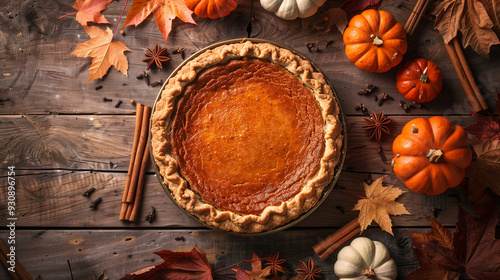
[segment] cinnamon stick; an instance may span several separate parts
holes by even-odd
[[[416,27],[417,27],[422,17],[425,13],[431,2],[431,0],[422,0],[422,2],[424,2],[423,6],[422,6],[417,15],[414,23],[409,33],[411,35],[416,31]]]
[[[455,47],[456,44],[452,41],[457,39],[454,37],[450,43],[444,43],[446,49],[459,79],[462,86],[469,101],[475,112],[481,111],[483,108],[480,103],[468,79]]]
[[[146,143],[148,138],[149,126],[149,119],[151,112],[151,107],[145,106],[143,108],[143,115],[142,120],[141,129],[137,151],[134,163],[134,167],[132,171],[132,176],[130,184],[130,187],[128,191],[126,202],[131,203],[133,202],[137,186],[137,181],[140,174],[140,169]]]
[[[32,280],[32,278],[19,261],[18,257],[16,255],[15,264],[15,272],[8,270],[10,266],[11,265],[7,262],[9,259],[8,255],[9,253],[9,249],[5,243],[1,238],[0,241],[0,249],[1,253],[0,256],[0,260],[7,270],[12,279],[17,280]]]
[[[129,216],[127,211],[127,220],[134,222],[136,221],[137,215],[139,210],[143,195],[144,183],[147,166],[149,159],[149,155],[150,143],[148,140],[147,142],[142,160],[141,164],[140,173],[138,180],[134,201],[135,202],[128,207],[132,209],[130,214]]]
[[[361,229],[358,220],[356,218],[341,228],[337,231],[326,238],[317,244],[313,246],[313,250],[319,255],[321,259],[325,258],[332,252],[345,242],[361,232]]]
[[[418,0],[414,7],[411,14],[406,23],[404,28],[409,35],[412,35],[415,31],[423,15],[429,6],[429,5],[431,1],[429,0]]]

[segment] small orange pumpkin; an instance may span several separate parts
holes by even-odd
[[[237,7],[237,0],[186,0],[185,2],[186,6],[198,16],[200,17],[214,19],[226,16]]]
[[[470,164],[472,157],[472,153],[469,147],[467,146],[468,136],[466,132],[461,126],[455,125],[445,118],[438,116],[434,116],[429,119],[419,118],[414,119],[407,123],[404,127],[401,134],[394,140],[392,149],[394,155],[393,166],[393,170],[396,176],[403,181],[407,188],[415,192],[436,195],[444,192],[449,188],[456,187],[463,179],[465,175],[465,168]]]
[[[398,70],[396,78],[397,82],[397,88],[400,93],[404,95],[406,99],[419,103],[429,102],[438,96],[442,88],[442,83],[443,75],[441,71],[435,63],[422,58],[418,58],[407,62]]]
[[[360,14],[353,17],[343,35],[343,39],[345,46],[345,52],[348,58],[359,68],[365,71],[372,72],[386,72],[401,62],[403,57],[407,50],[406,32],[401,24],[400,25],[390,13],[373,9],[369,9],[364,11]]]

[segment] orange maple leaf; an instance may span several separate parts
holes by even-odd
[[[105,31],[95,26],[89,26],[84,29],[91,39],[79,45],[71,54],[81,57],[93,57],[92,63],[89,68],[90,76],[87,82],[104,76],[112,65],[119,71],[127,75],[128,65],[128,60],[124,53],[126,51],[130,51],[126,45],[120,42],[112,42],[113,35],[112,31],[107,27]]]
[[[100,23],[105,24],[110,24],[107,20],[101,12],[101,11],[106,9],[107,7],[113,0],[76,0],[74,7],[78,12],[76,15],[76,20],[83,26],[87,26],[88,22]]]
[[[402,203],[396,202],[395,199],[401,195],[403,191],[390,185],[385,187],[382,184],[383,180],[386,176],[382,176],[374,181],[371,185],[364,183],[364,186],[366,194],[366,198],[358,200],[358,203],[354,206],[353,210],[358,210],[360,211],[358,219],[362,232],[374,221],[380,225],[381,229],[393,235],[392,228],[392,223],[389,215],[395,215],[410,214]]]
[[[166,42],[169,34],[172,29],[172,21],[177,17],[187,23],[197,24],[192,17],[192,11],[187,8],[184,0],[134,0],[130,9],[127,14],[126,21],[122,27],[122,28],[130,25],[136,26],[143,22],[152,12],[156,20],[157,25]]]

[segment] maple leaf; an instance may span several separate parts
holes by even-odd
[[[154,253],[161,257],[164,261],[163,263],[140,270],[130,274],[125,275],[121,280],[140,280],[149,279],[153,280],[160,279],[173,279],[196,280],[212,280],[212,270],[205,254],[203,253],[195,247],[190,252],[175,252],[167,250]]]
[[[348,0],[343,3],[342,4],[340,8],[341,8],[348,14],[354,13],[362,11],[366,9],[378,9],[381,3],[381,0]]]
[[[468,182],[468,188],[469,192],[475,192],[480,195],[487,188],[489,188],[497,194],[500,195],[500,180],[498,180],[498,174],[500,174],[500,139],[490,140],[478,140],[474,138],[472,140],[472,147],[477,156],[477,160],[475,160],[471,166],[470,175]]]
[[[361,227],[361,231],[363,231],[374,221],[385,231],[393,235],[392,228],[392,223],[389,215],[395,215],[410,214],[406,209],[403,204],[395,201],[395,199],[401,195],[403,191],[390,185],[386,187],[382,186],[382,183],[385,176],[382,176],[374,181],[371,185],[364,183],[364,186],[366,194],[366,198],[358,200],[357,204],[354,206],[353,210],[360,210],[358,221]]]
[[[471,114],[476,120],[476,124],[471,125],[465,128],[470,134],[477,136],[480,140],[489,139],[493,140],[496,139],[500,139],[500,118],[497,118],[492,115],[486,116],[479,114],[475,112],[471,112]],[[500,93],[497,89],[497,101],[496,103],[497,111],[500,112]]]
[[[196,24],[192,17],[192,11],[187,8],[184,0],[134,0],[130,9],[127,14],[126,21],[122,27],[122,28],[130,25],[134,25],[136,26],[143,22],[151,13],[153,13],[158,27],[166,43],[169,34],[172,29],[172,21],[177,17],[187,23]]]
[[[500,1],[494,0],[479,0],[483,5],[494,25],[492,29],[493,29],[498,36],[500,36]]]
[[[236,278],[239,280],[245,280],[249,279],[254,280],[259,280],[264,279],[271,274],[271,267],[269,266],[263,269],[262,266],[262,259],[258,257],[255,253],[251,253],[253,254],[251,262],[252,270],[250,271],[244,270],[239,267],[235,270],[233,269],[237,274]],[[240,270],[244,272],[249,277],[247,277],[243,275],[240,276],[241,278],[238,277],[238,271],[241,271]]]
[[[500,44],[500,40],[492,29],[494,25],[482,3],[475,0],[441,0],[436,3],[431,11],[436,17],[434,28],[438,30],[446,43],[448,43],[457,36],[459,30],[462,34],[461,38],[464,48],[470,45],[477,53],[483,56],[488,56],[491,45]]]
[[[107,7],[113,0],[76,0],[74,7],[78,12],[76,15],[76,20],[83,26],[87,26],[88,22],[91,22],[103,24],[109,24],[109,23],[101,12],[101,11],[106,9]]]
[[[71,54],[81,57],[93,57],[92,63],[89,68],[90,74],[88,82],[94,79],[101,78],[106,74],[108,70],[112,65],[119,71],[127,75],[128,65],[128,61],[124,53],[126,51],[130,51],[126,45],[120,42],[113,42],[112,39],[113,35],[111,29],[107,28],[103,30],[95,26],[89,26],[84,29],[91,39],[79,45]]]

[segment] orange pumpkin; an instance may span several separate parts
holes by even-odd
[[[470,164],[472,157],[472,153],[469,147],[467,146],[468,136],[466,132],[461,126],[455,125],[445,118],[438,116],[434,116],[429,119],[419,118],[414,119],[407,123],[404,127],[401,134],[394,140],[392,149],[394,155],[393,166],[393,170],[396,176],[403,181],[407,188],[415,192],[433,195],[442,193],[449,188],[456,187],[463,179],[465,175],[465,168]]]
[[[198,16],[200,17],[214,19],[226,16],[237,7],[237,0],[186,0],[185,2],[186,6]]]
[[[407,49],[406,33],[402,25],[396,21],[394,17],[388,12],[370,9],[364,11],[360,14],[353,17],[343,35],[343,39],[345,46],[345,52],[348,58],[359,68],[365,71],[372,72],[386,72],[400,63]]]
[[[407,62],[398,70],[396,78],[398,91],[405,96],[408,100],[420,103],[428,102],[434,99],[440,92],[442,88],[442,84],[443,74],[435,63],[422,58],[418,58]]]

